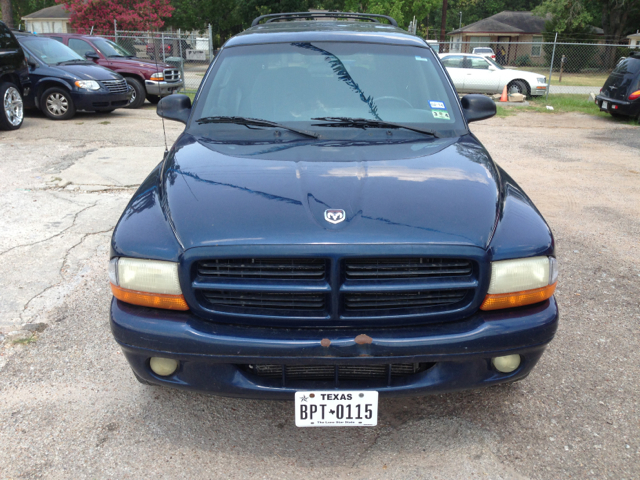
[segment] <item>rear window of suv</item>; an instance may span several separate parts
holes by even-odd
[[[296,42],[292,43],[241,46],[226,48],[208,76],[197,101],[193,118],[220,116],[237,116],[263,119],[281,123],[307,123],[306,128],[318,117],[341,117],[375,119],[419,126],[440,131],[463,128],[454,91],[447,84],[442,69],[429,48],[360,43],[316,42]]]

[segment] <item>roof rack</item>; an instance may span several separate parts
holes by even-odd
[[[269,19],[264,23],[269,23],[281,20],[311,19],[324,18],[348,18],[365,20],[377,23],[380,23],[378,19],[381,18],[387,20],[393,26],[398,27],[397,21],[392,17],[384,15],[347,12],[294,12],[290,13],[284,13],[263,15],[254,19],[251,26],[256,26],[264,19]]]

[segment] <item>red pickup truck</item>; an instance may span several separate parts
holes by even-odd
[[[131,53],[112,41],[98,36],[74,34],[42,34],[61,42],[83,56],[94,61],[98,65],[108,68],[122,75],[135,92],[127,108],[140,108],[146,99],[155,104],[160,98],[175,92],[184,86],[179,69],[168,64],[164,63],[137,58]]]

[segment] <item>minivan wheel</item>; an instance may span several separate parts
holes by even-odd
[[[138,80],[134,78],[129,77],[125,77],[126,82],[132,87],[133,93],[131,99],[129,103],[125,108],[135,109],[140,107],[144,104],[146,91],[142,83]]]
[[[75,107],[69,92],[61,88],[55,87],[46,90],[42,95],[40,99],[40,108],[47,117],[54,120],[66,120],[72,118],[75,114]]]
[[[4,82],[0,84],[0,97],[2,100],[2,113],[0,116],[0,129],[5,130],[14,130],[20,128],[23,122],[24,114],[24,110],[22,97],[18,88],[15,84],[8,82]]]

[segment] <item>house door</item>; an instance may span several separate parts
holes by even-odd
[[[496,55],[496,61],[501,65],[505,65],[508,63],[511,37],[507,36],[499,36],[498,41]]]

